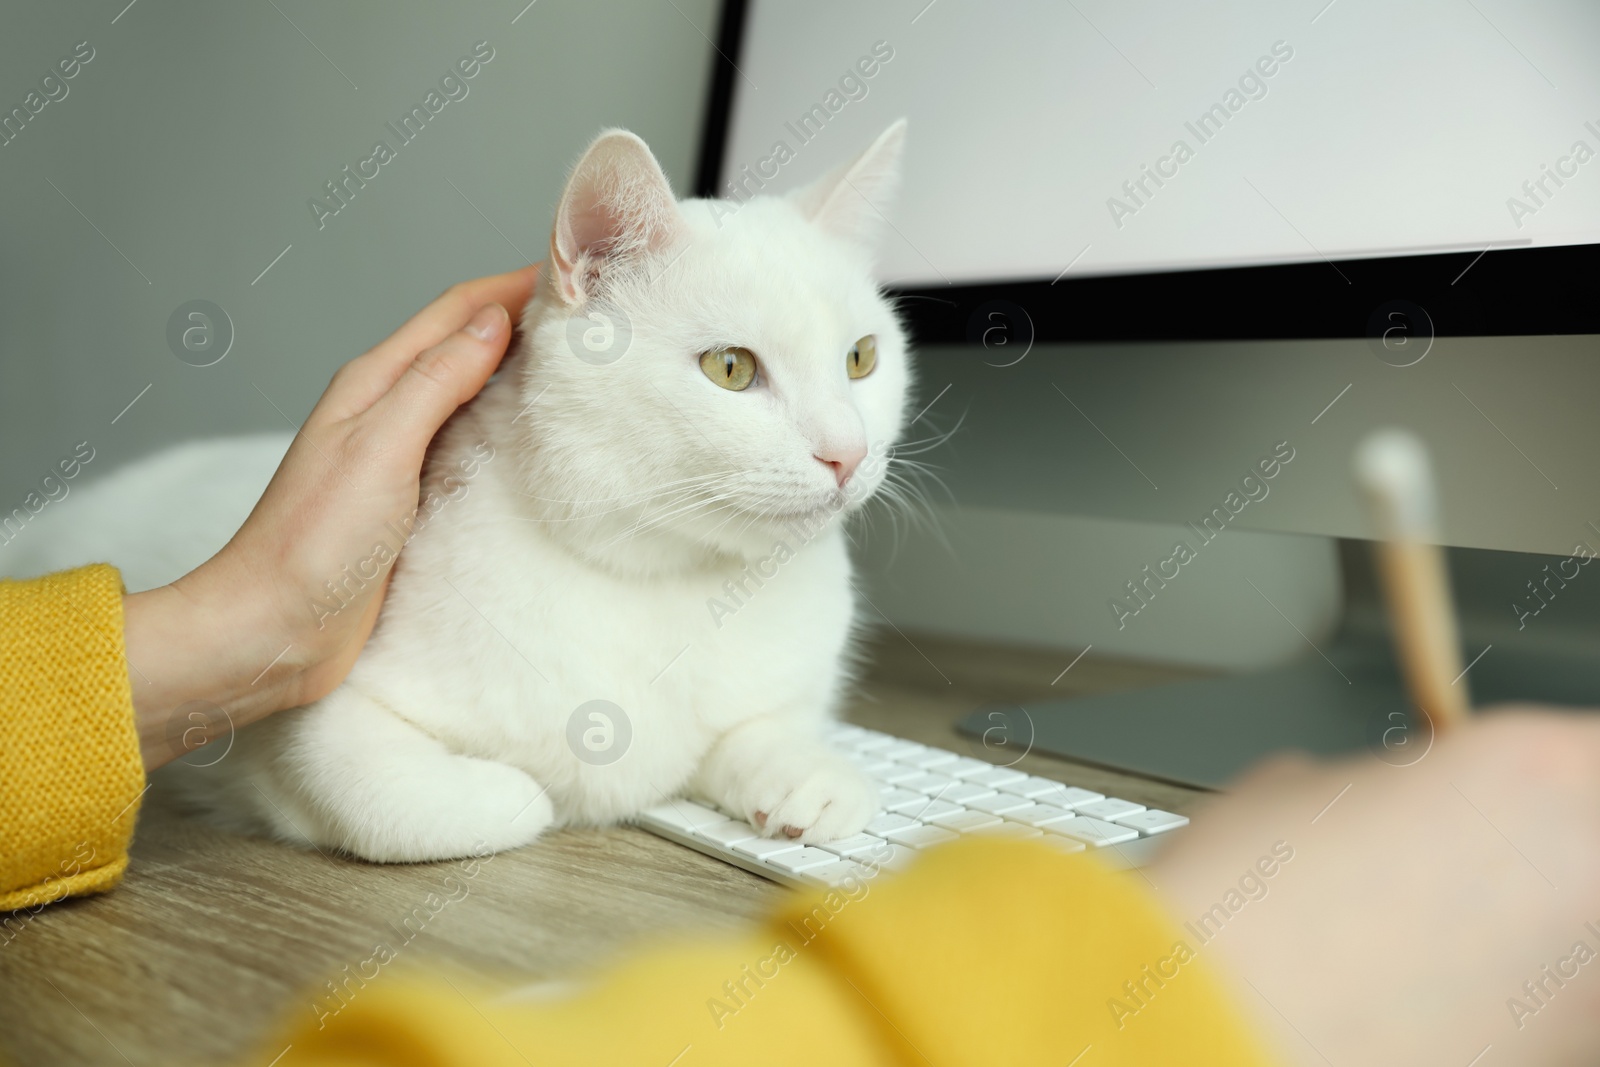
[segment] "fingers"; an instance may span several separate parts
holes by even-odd
[[[446,419],[462,404],[478,393],[500,362],[511,336],[511,321],[505,308],[496,302],[484,306],[459,329],[413,359],[389,391],[361,417],[371,421],[373,436],[403,456],[414,457],[418,464],[429,443]]]
[[[391,383],[403,373],[417,352],[433,347],[463,327],[474,313],[488,303],[497,303],[518,318],[531,297],[537,282],[541,265],[535,264],[516,271],[480,278],[454,286],[415,315],[369,354],[376,357],[373,362],[385,366],[392,372]]]
[[[535,290],[541,267],[540,263],[512,272],[472,280],[452,287],[422,310],[386,340],[345,365],[335,377],[312,415],[315,420],[338,421],[364,412],[390,391],[417,358],[418,353],[437,345],[464,327],[470,318],[490,302],[509,310],[513,318],[519,316]]]

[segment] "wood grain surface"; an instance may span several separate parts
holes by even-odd
[[[12,1065],[138,1065],[237,1062],[289,1019],[312,1019],[335,1002],[317,987],[342,969],[369,959],[380,942],[397,950],[394,966],[447,967],[531,983],[594,967],[639,944],[674,934],[728,928],[762,914],[785,890],[763,879],[632,827],[556,832],[523,849],[493,856],[469,879],[453,864],[380,866],[223,832],[185,818],[157,789],[146,797],[126,881],[111,894],[52,905],[27,919],[19,935],[0,947],[0,1061]],[[1198,672],[1085,657],[1062,676],[1070,655],[988,647],[890,631],[875,640],[870,667],[845,713],[848,720],[1170,810],[1185,811],[1198,792],[961,737],[953,722],[989,702],[1099,692],[1198,677]],[[424,904],[430,894],[456,899],[432,913]]]

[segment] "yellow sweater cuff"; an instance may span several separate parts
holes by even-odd
[[[145,782],[134,720],[123,637],[122,588],[118,572],[108,565],[95,565],[30,581],[0,581],[0,836],[0,913],[41,906],[62,897],[103,891],[115,885],[126,868],[128,846]],[[8,940],[13,920],[0,915],[0,942]]]

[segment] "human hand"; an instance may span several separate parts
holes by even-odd
[[[1482,715],[1438,741],[1422,761],[1400,768],[1366,757],[1314,764],[1300,757],[1270,761],[1206,810],[1147,872],[1184,927],[1185,941],[1235,981],[1239,999],[1294,1064],[1470,1064],[1492,1045],[1482,1064],[1590,1064],[1600,1059],[1600,963],[1600,892],[1600,717],[1533,708],[1510,708]],[[1279,841],[1293,859],[1255,868]]]
[[[240,530],[216,556],[169,586],[124,597],[125,639],[142,753],[147,770],[184,754],[185,746],[172,743],[173,721],[185,706],[199,700],[222,709],[228,718],[209,727],[240,726],[278,710],[311,702],[333,690],[344,679],[375,625],[391,571],[388,567],[336,613],[311,610],[343,568],[371,556],[375,543],[392,540],[385,524],[404,522],[417,512],[422,465],[431,439],[457,407],[476,395],[499,364],[512,335],[512,319],[530,299],[540,268],[535,266],[454,286],[376,347],[341,367],[303,425],[264,494]]]

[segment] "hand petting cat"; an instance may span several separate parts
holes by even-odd
[[[217,733],[317,699],[334,690],[348,673],[375,625],[392,570],[388,567],[342,610],[320,614],[306,608],[328,578],[369,555],[393,524],[408,521],[418,508],[421,471],[430,441],[459,406],[477,394],[499,365],[513,334],[511,316],[527,305],[539,276],[539,265],[452,286],[383,342],[340,368],[310,414],[250,517],[221,551],[175,583],[124,597],[126,646],[141,750],[147,770],[162,765],[194,746],[175,742],[192,722]]]

